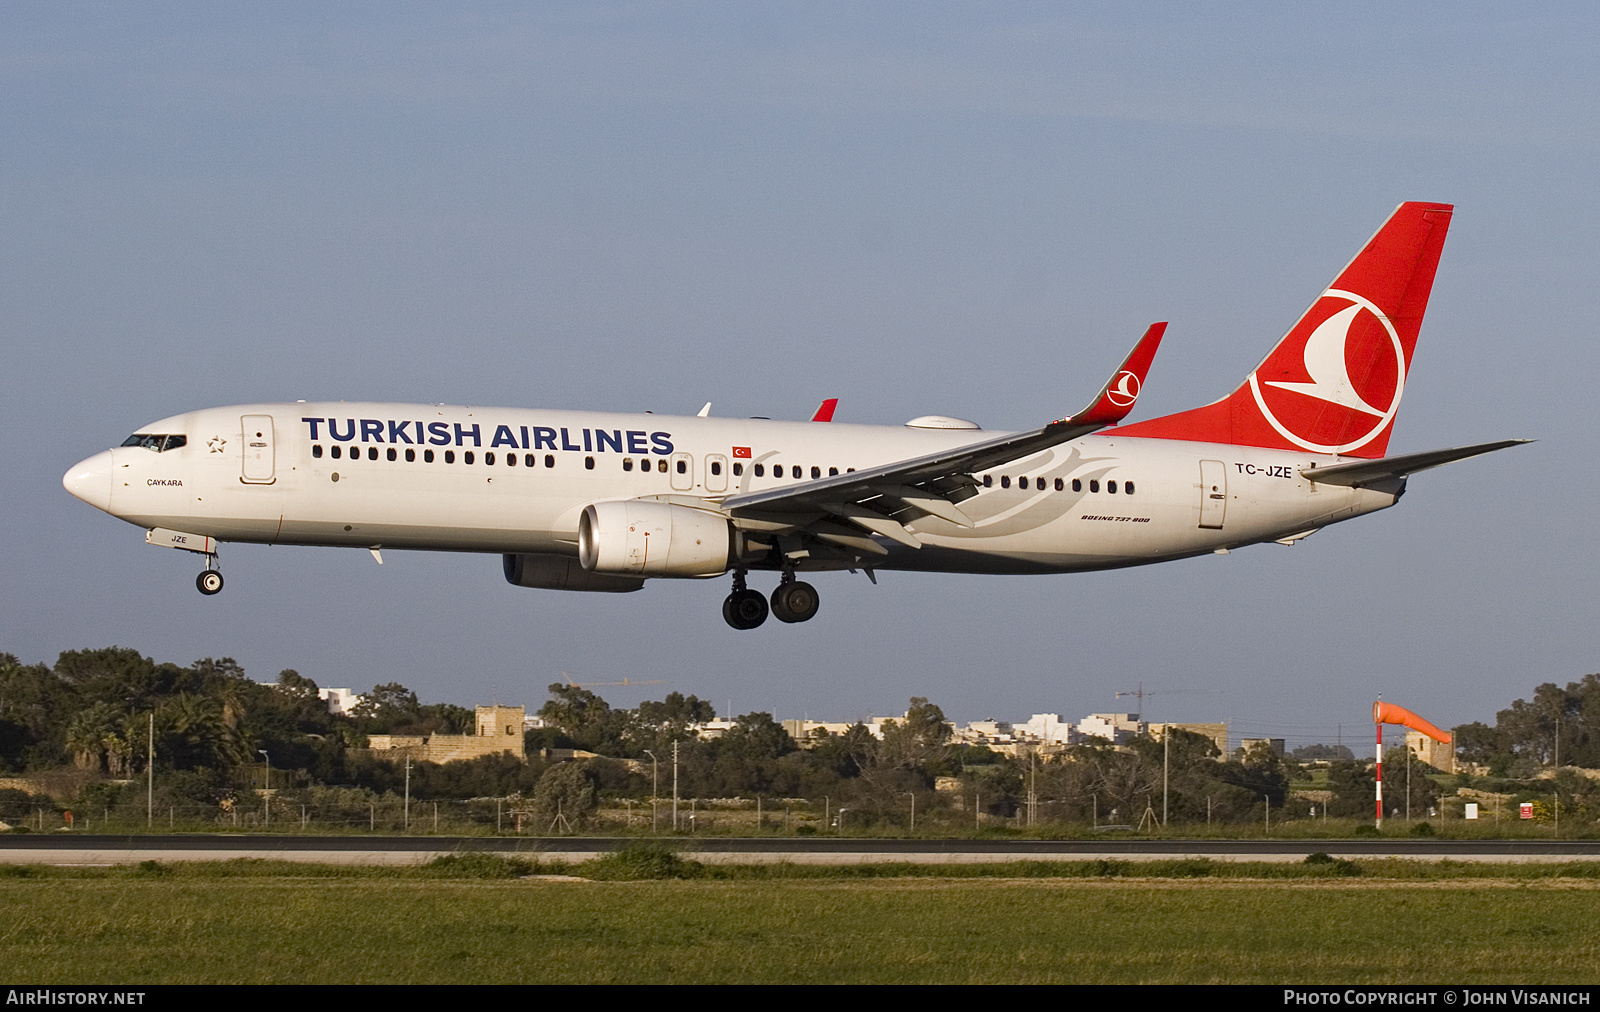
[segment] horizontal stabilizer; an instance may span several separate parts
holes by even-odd
[[[1415,472],[1514,446],[1534,442],[1529,439],[1512,439],[1461,447],[1444,449],[1325,467],[1310,467],[1300,470],[1301,475],[1314,482],[1355,487],[1361,487],[1406,476]]]

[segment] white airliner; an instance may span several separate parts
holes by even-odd
[[[647,578],[733,577],[723,616],[735,629],[755,628],[768,617],[768,597],[745,585],[751,570],[780,573],[769,610],[784,622],[804,622],[818,612],[817,592],[796,573],[887,569],[1010,574],[1063,573],[1147,564],[1267,542],[1290,544],[1329,524],[1390,507],[1416,471],[1527,441],[1511,440],[1391,457],[1385,454],[1452,211],[1450,204],[1403,203],[1235,392],[1210,406],[1120,426],[1137,399],[1166,324],[1153,325],[1087,409],[1032,431],[992,435],[965,420],[929,415],[896,427],[833,423],[830,401],[808,422],[567,411],[343,402],[245,405],[197,411],[160,420],[67,471],[63,484],[74,496],[146,530],[146,541],[204,555],[197,586],[204,595],[220,591],[219,541],[348,547],[406,549],[500,553],[506,579],[517,586],[574,591],[637,591]]]

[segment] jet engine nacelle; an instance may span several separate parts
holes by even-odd
[[[579,518],[579,558],[585,570],[596,573],[651,577],[706,577],[720,575],[728,569],[733,533],[731,522],[721,514],[665,502],[634,500],[591,503]]]
[[[502,555],[506,581],[516,586],[544,589],[585,592],[630,592],[643,589],[644,579],[592,573],[584,569],[577,559],[567,556],[519,553]]]

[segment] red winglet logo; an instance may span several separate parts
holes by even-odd
[[[1117,371],[1102,389],[1095,401],[1086,409],[1071,416],[1065,420],[1075,424],[1112,425],[1126,417],[1135,405],[1167,325],[1164,321],[1151,325]]]
[[[838,398],[829,398],[822,401],[818,408],[810,420],[816,422],[831,422],[838,403]]]

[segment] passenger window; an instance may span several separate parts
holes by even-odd
[[[1036,478],[1035,485],[1036,489],[1041,491],[1046,490],[1046,479],[1040,477]]]
[[[1064,481],[1060,478],[1056,478],[1054,482],[1054,487],[1055,491],[1059,492],[1064,490]]]
[[[839,473],[839,469],[836,467],[829,467],[828,472],[829,476],[837,476]]]
[[[453,450],[446,450],[444,453],[444,463],[451,464],[455,462],[455,454]]]
[[[625,472],[631,472],[634,466],[634,462],[632,458],[623,458],[622,467]]]
[[[368,447],[368,459],[375,461],[378,459],[378,452],[377,447]]]
[[[431,449],[425,449],[423,457],[425,463],[433,463],[435,459],[435,452]]]
[[[409,448],[405,450],[405,460],[408,462],[414,462],[416,458],[416,454],[414,449]]]
[[[817,466],[811,466],[811,476],[813,479],[817,479],[821,477],[821,469]]]
[[[744,471],[743,464],[736,461],[732,466],[734,476],[742,476]]]
[[[991,475],[987,474],[983,476],[982,483],[985,488],[992,487],[993,480]]]
[[[659,473],[667,473],[668,469],[668,462],[664,459],[658,460],[658,469]]]
[[[683,460],[678,460],[676,463],[676,470],[678,474],[687,474],[687,461]]]
[[[1009,488],[1011,484],[1010,476],[1006,475],[1002,475],[1001,480],[1001,488]]]
[[[1072,491],[1077,492],[1082,492],[1082,484],[1081,480],[1076,478],[1072,480],[1071,485]]]
[[[387,459],[392,462],[396,461],[398,456],[396,448],[391,447],[386,451]]]
[[[1018,480],[1018,484],[1019,488],[1025,490],[1029,488],[1030,480],[1027,476],[1021,476]]]
[[[1118,482],[1114,480],[1107,482],[1107,489],[1108,493],[1114,494],[1118,492]]]
[[[485,454],[485,463],[492,466],[495,462],[495,455],[492,451]]]
[[[594,470],[595,462],[593,456],[586,456],[585,461],[585,469]]]
[[[711,473],[714,475],[721,475],[722,471],[722,467],[721,463],[717,461],[713,461],[710,466]]]
[[[507,466],[516,466],[517,462],[517,455],[514,453],[508,453],[505,458]]]
[[[529,453],[524,455],[524,466],[531,468],[536,467],[536,458],[534,454]]]
[[[1098,480],[1091,480],[1089,484],[1089,489],[1091,493],[1098,493],[1100,489]]]
[[[463,451],[463,462],[468,465],[475,463],[475,455],[474,451]]]
[[[330,454],[333,459],[340,459],[342,451],[341,447],[337,445],[333,445],[330,449]]]
[[[323,455],[323,447],[319,444],[314,444],[312,448],[312,454],[313,458],[321,458]]]
[[[1123,483],[1124,487],[1124,493],[1130,495],[1134,493],[1134,484],[1130,481],[1126,481]]]
[[[765,468],[763,464],[758,463],[753,466],[754,477],[764,477],[764,472]]]
[[[554,468],[556,461],[553,454],[546,454],[544,460],[544,466],[547,468]]]

